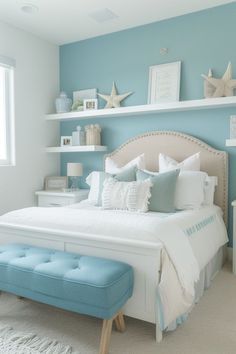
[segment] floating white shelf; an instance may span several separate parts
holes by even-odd
[[[223,108],[232,107],[236,107],[236,96],[231,97],[214,98],[195,100],[181,101],[162,104],[157,104],[143,105],[124,107],[110,109],[106,109],[90,110],[80,112],[76,111],[66,113],[58,114],[50,114],[46,115],[46,120],[58,120],[62,121],[73,120],[83,120],[97,118],[105,118],[125,116],[133,116],[135,117],[142,114],[156,114],[168,112],[188,111],[192,110],[211,109]]]
[[[231,147],[236,147],[236,139],[227,139],[226,142],[226,146]]]
[[[75,152],[100,152],[107,151],[107,147],[106,146],[92,145],[88,145],[84,146],[72,146],[54,147],[48,147],[46,148],[46,152],[52,153],[56,153]]]

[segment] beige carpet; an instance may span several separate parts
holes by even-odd
[[[127,331],[123,334],[113,331],[111,343],[110,354],[231,354],[236,354],[236,277],[231,272],[229,267],[225,267],[217,276],[212,284],[211,288],[205,292],[205,294],[198,305],[196,305],[187,322],[174,332],[166,334],[161,344],[156,343],[154,337],[155,329],[153,325],[140,321],[135,320],[130,318],[126,318],[127,327]],[[97,353],[101,328],[101,321],[96,319],[67,312],[26,300],[20,300],[11,295],[2,294],[0,298],[0,325],[9,325],[19,330],[31,331],[41,336],[46,336],[72,346],[82,354],[93,354]]]

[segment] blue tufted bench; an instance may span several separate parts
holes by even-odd
[[[23,297],[71,311],[98,317],[103,319],[103,326],[100,347],[100,354],[106,354],[108,350],[113,320],[115,320],[116,328],[122,332],[125,328],[123,316],[120,310],[132,294],[133,288],[133,271],[130,265],[116,261],[96,257],[86,256],[36,247],[20,244],[9,244],[0,247],[0,290],[15,294],[21,297]]]

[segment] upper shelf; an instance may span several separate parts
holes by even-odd
[[[144,105],[132,106],[116,108],[108,109],[104,109],[81,111],[74,111],[66,113],[58,114],[46,114],[46,120],[58,120],[62,121],[73,120],[83,120],[95,118],[104,118],[124,116],[135,116],[143,114],[155,114],[169,112],[188,111],[192,110],[211,109],[221,108],[228,107],[236,107],[236,96],[231,97],[226,97],[205,99],[195,100],[181,101],[168,103]]]

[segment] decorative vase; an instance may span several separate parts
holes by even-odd
[[[72,104],[72,100],[69,98],[68,98],[66,93],[62,91],[60,94],[60,96],[55,100],[56,112],[59,113],[65,113],[71,111]]]
[[[76,129],[76,131],[72,132],[72,145],[77,146],[85,145],[85,131],[80,127],[82,126],[77,126]]]
[[[85,126],[86,138],[86,145],[101,145],[101,127],[97,124],[93,125],[89,125]]]

